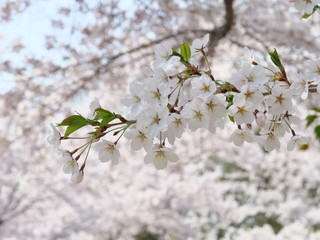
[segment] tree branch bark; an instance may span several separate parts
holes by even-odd
[[[214,51],[214,49],[217,45],[219,41],[225,37],[231,30],[234,24],[235,17],[234,14],[233,4],[234,0],[224,0],[225,10],[225,20],[224,24],[219,27],[213,29],[210,33],[210,39],[208,45],[208,51],[210,55],[213,55]]]

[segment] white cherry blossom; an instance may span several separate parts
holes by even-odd
[[[135,82],[132,82],[130,85],[130,92],[131,94],[126,95],[122,100],[122,102],[125,106],[130,107],[131,107],[131,116],[129,117],[133,118],[137,117],[138,114],[143,110],[144,106],[144,102],[142,101],[143,97],[145,91],[143,86]]]
[[[151,81],[155,81],[159,83],[159,84],[163,84],[168,87],[171,88],[175,87],[179,80],[178,78],[173,78],[171,79],[166,72],[161,68],[156,68],[153,73],[155,74],[150,78]]]
[[[266,100],[267,103],[270,108],[269,109],[269,113],[277,115],[285,113],[286,111],[290,111],[292,107],[292,103],[291,99],[292,97],[292,93],[288,90],[283,87],[277,85],[273,87],[271,95],[268,96]]]
[[[147,151],[149,151],[152,147],[153,143],[151,139],[147,136],[146,130],[144,130],[130,129],[125,132],[124,137],[131,140],[131,148],[133,151],[137,151],[141,149],[142,147]]]
[[[95,114],[95,110],[98,108],[101,108],[101,106],[98,99],[93,100],[90,104],[90,109],[93,116]]]
[[[266,128],[271,129],[276,136],[280,137],[284,136],[286,132],[290,132],[290,130],[287,123],[283,120],[267,120],[265,127]]]
[[[163,147],[155,147],[154,150],[147,153],[144,159],[145,164],[153,163],[156,169],[159,170],[166,168],[168,161],[173,162],[177,162],[179,159],[178,155],[174,153],[175,152],[171,149]]]
[[[248,47],[244,47],[242,51],[242,56],[240,57],[238,62],[239,66],[242,66],[244,64],[249,64],[251,65],[253,61],[254,63],[255,57],[252,52]]]
[[[192,86],[192,93],[193,97],[197,97],[202,99],[205,100],[210,96],[216,91],[216,85],[213,81],[207,74],[204,74],[199,77],[193,78],[191,82]]]
[[[250,85],[246,85],[241,88],[241,93],[245,96],[245,100],[251,102],[255,105],[256,105],[256,108],[259,108],[259,105],[263,102],[264,98],[263,94],[262,94],[257,86]]]
[[[311,14],[313,10],[314,6],[320,4],[320,0],[295,0],[295,4],[294,4],[297,10],[298,9],[299,11],[303,11],[308,14]]]
[[[226,98],[224,94],[214,94],[216,95],[211,95],[205,102],[205,103],[207,106],[207,107],[209,118],[213,120],[214,119],[224,117],[226,116],[227,112],[226,108],[228,103],[227,104]]]
[[[83,180],[84,172],[82,171],[78,171],[78,173],[72,174],[71,179],[72,182],[78,184],[82,182]]]
[[[190,102],[186,104],[181,112],[182,117],[188,119],[189,128],[193,131],[201,127],[207,128],[209,123],[209,119],[208,114],[207,107],[203,100],[202,100],[198,98],[194,99]]]
[[[214,133],[217,126],[221,127],[221,123],[225,122],[223,121],[227,114],[227,110],[226,109],[227,105],[226,98],[224,94],[215,94],[217,95],[212,95],[208,97],[205,103],[206,104],[209,120],[209,124],[208,128],[210,132]]]
[[[61,143],[61,136],[59,132],[53,124],[51,123],[50,125],[53,131],[51,134],[52,135],[49,135],[47,139],[50,144],[53,145],[54,149],[57,150],[58,150],[59,147]]]
[[[257,119],[255,119],[258,126],[260,127],[264,127],[266,123],[267,118],[265,113],[258,111],[260,112],[258,112],[255,114],[256,118]]]
[[[119,161],[120,155],[119,151],[114,143],[104,139],[102,139],[102,142],[99,142],[95,144],[95,148],[99,151],[99,158],[101,162],[108,162],[110,159],[113,165],[117,165]]]
[[[198,52],[200,50],[202,50],[206,48],[209,41],[209,34],[206,34],[203,38],[199,39],[195,39],[192,43],[191,48],[192,54]]]
[[[167,107],[158,106],[154,106],[148,105],[148,106],[142,114],[140,114],[137,120],[137,124],[136,125],[137,129],[143,131],[145,128],[149,136],[152,139],[157,136],[162,132],[166,131],[168,127],[168,120],[169,112]]]
[[[152,77],[147,83],[147,85],[144,97],[143,98],[148,104],[166,106],[168,103],[168,96],[171,90],[167,84],[160,83],[159,81],[155,81],[154,77],[153,79]]]
[[[315,61],[313,60],[309,60],[305,62],[305,66],[308,72],[308,80],[314,80],[318,82],[320,82],[320,60]]]
[[[245,96],[242,94],[235,94],[233,100],[233,105],[228,109],[230,116],[234,117],[234,119],[237,124],[241,124],[245,123],[250,124],[254,121],[255,117],[253,113],[254,109],[254,105],[250,102],[246,102],[245,100]]]
[[[296,147],[294,146],[298,146],[298,147],[309,143],[309,139],[300,135],[295,135],[293,136],[292,136],[287,145],[287,149],[290,151],[291,151]]]
[[[68,161],[72,160],[72,157],[69,151],[62,149],[58,149],[58,151],[57,151],[60,156],[59,157],[58,161],[64,163],[68,162]]]
[[[232,134],[230,137],[230,139],[236,146],[240,146],[243,145],[244,141],[248,142],[252,142],[254,141],[254,137],[251,131],[244,129],[236,129]]]
[[[245,63],[247,64],[242,64],[241,69],[240,71],[233,75],[229,81],[232,84],[239,90],[245,85],[260,86],[264,84],[268,81],[268,79],[266,75],[265,70],[262,66],[258,65],[253,67],[249,64]]]
[[[290,89],[293,95],[297,95],[302,97],[300,98],[304,100],[308,97],[309,89],[310,84],[308,80],[304,75],[300,73],[301,74],[294,74],[292,79],[294,80],[291,86],[290,85]]]
[[[280,148],[280,142],[277,136],[271,131],[264,131],[266,132],[262,132],[259,141],[260,139],[260,143],[264,149],[268,152],[272,151],[273,150],[279,150]]]
[[[72,158],[73,159],[71,159],[64,164],[63,169],[64,173],[69,174],[77,174],[79,171],[79,166],[76,160]]]
[[[153,63],[153,67],[156,68],[162,68],[180,61],[180,58],[177,56],[172,56],[173,51],[170,45],[166,43],[165,43],[163,44],[162,44],[155,46],[154,50],[155,54],[155,62]]]
[[[169,117],[168,122],[169,122],[169,126],[167,131],[165,132],[164,136],[167,137],[170,144],[174,144],[176,138],[180,138],[181,137],[183,132],[186,127],[187,121],[181,115],[176,113],[172,113]]]

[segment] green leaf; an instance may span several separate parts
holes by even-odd
[[[231,122],[235,123],[234,117],[229,115],[228,116]]]
[[[186,66],[187,67],[191,66],[190,65],[190,63],[184,59],[184,57],[174,49],[172,49],[172,56],[176,56],[180,57],[180,62]]]
[[[314,6],[312,13],[309,14],[305,13],[304,14],[301,18],[303,19],[307,19],[308,18],[316,12],[316,10],[320,8],[320,7],[316,5],[317,6]]]
[[[172,56],[177,56],[181,58],[182,60],[183,58],[183,56],[174,49],[172,47]]]
[[[306,118],[307,123],[306,126],[307,127],[309,127],[318,117],[318,115],[308,115]]]
[[[88,134],[94,136],[98,135],[97,134],[97,132],[90,132],[86,134]]]
[[[189,45],[185,42],[183,42],[180,46],[180,52],[182,56],[184,59],[184,60],[188,61],[190,59],[191,55],[191,49]]]
[[[103,118],[102,119],[101,124],[100,122],[100,127],[104,127],[113,120],[117,118],[115,114],[113,113],[111,113],[111,115],[106,116]]]
[[[56,126],[68,126],[65,132],[64,137],[67,137],[72,133],[82,127],[89,124],[87,120],[87,119],[80,115],[73,115],[71,116],[70,116],[65,119],[59,124]]]
[[[94,120],[99,120],[110,116],[115,114],[111,112],[102,108],[97,108],[95,111],[95,116]]]
[[[234,95],[228,95],[226,98],[226,102],[227,100],[228,104],[226,108],[227,109],[228,109],[233,105],[233,101]]]
[[[79,115],[72,115],[64,119],[61,123],[57,124],[57,126],[68,126],[74,122],[76,121],[80,121],[87,122],[87,121],[83,116]]]
[[[320,112],[320,108],[312,108],[312,110],[316,112]]]
[[[315,135],[316,139],[320,142],[320,125],[317,125],[314,130]]]
[[[269,52],[269,54],[273,63],[281,70],[279,71],[284,71],[284,68],[281,62],[280,58],[276,49],[275,48],[273,52]]]

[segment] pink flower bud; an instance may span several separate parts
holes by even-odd
[[[263,127],[265,125],[266,121],[266,115],[264,113],[258,112],[256,115],[256,122],[259,127]]]

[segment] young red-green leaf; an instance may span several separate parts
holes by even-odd
[[[275,48],[273,52],[269,52],[269,54],[273,63],[281,70],[279,71],[284,71],[284,68],[281,62],[280,58],[276,49]]]
[[[307,123],[306,126],[307,127],[309,127],[318,117],[318,115],[308,115],[306,118]]]
[[[84,126],[89,124],[87,120],[87,119],[80,115],[72,115],[63,120],[60,124],[57,124],[57,126],[68,126],[65,132],[64,137],[67,137],[72,133]]]
[[[189,45],[185,42],[183,42],[180,46],[180,51],[181,55],[184,59],[184,60],[188,61],[190,59],[191,55],[191,49]]]

